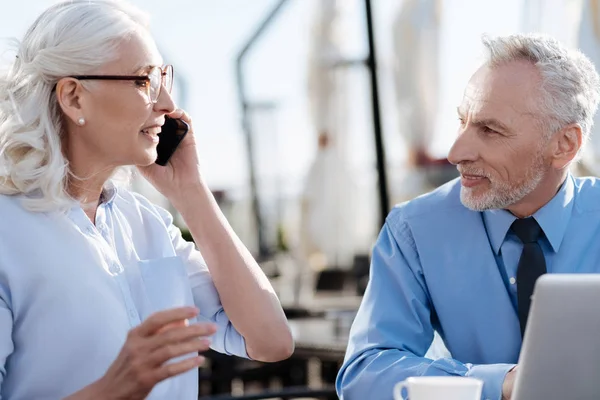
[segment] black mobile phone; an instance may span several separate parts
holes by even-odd
[[[189,126],[184,120],[165,117],[165,123],[162,127],[161,132],[158,134],[159,140],[157,147],[157,158],[155,163],[162,166],[165,166],[189,130]]]

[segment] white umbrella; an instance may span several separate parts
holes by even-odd
[[[309,99],[317,146],[315,156],[306,178],[302,198],[302,219],[301,236],[303,256],[310,261],[313,268],[334,267],[351,268],[355,247],[355,220],[352,216],[354,211],[355,185],[347,160],[347,150],[345,136],[347,131],[348,99],[346,93],[347,75],[343,69],[334,67],[342,58],[341,41],[345,39],[344,30],[345,24],[343,8],[346,1],[326,0],[319,0],[313,28],[313,36],[309,64]]]
[[[433,138],[435,127],[435,119],[438,107],[437,101],[439,81],[438,63],[439,53],[439,40],[441,0],[404,0],[394,24],[394,47],[395,51],[394,64],[396,91],[400,121],[401,132],[411,150],[426,150]]]
[[[415,164],[416,158],[419,154],[427,154],[430,146],[434,139],[438,114],[440,73],[439,68],[439,47],[441,0],[404,0],[393,25],[394,58],[393,59],[394,75],[399,123],[399,130],[406,144],[409,158],[409,165],[403,175],[401,184],[395,186],[402,192],[394,194],[394,201],[402,201],[410,199],[430,189],[426,176],[426,171]]]
[[[581,9],[581,17],[577,36],[579,48],[593,61],[598,69],[600,66],[600,1],[596,0],[584,0]],[[600,117],[597,112],[594,118],[594,125],[592,129],[590,139],[582,154],[581,165],[583,174],[600,175]]]

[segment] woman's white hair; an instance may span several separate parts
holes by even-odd
[[[32,211],[44,211],[65,210],[73,206],[75,201],[66,191],[68,179],[73,179],[61,148],[61,138],[64,134],[62,112],[53,91],[57,81],[65,76],[89,74],[103,65],[116,59],[119,44],[133,34],[148,28],[148,16],[120,0],[71,0],[54,5],[41,14],[29,29],[21,42],[17,44],[17,54],[12,65],[0,75],[0,194],[11,195],[23,194],[23,206]]]
[[[487,50],[487,63],[492,67],[509,62],[522,60],[530,62],[537,67],[542,76],[540,110],[543,126],[549,136],[570,124],[578,124],[581,128],[584,144],[589,137],[600,98],[600,79],[593,63],[581,51],[568,49],[552,38],[544,35],[534,34],[520,34],[495,38],[484,36],[483,42]]]

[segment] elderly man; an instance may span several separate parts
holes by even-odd
[[[396,207],[390,212],[373,251],[369,285],[352,329],[345,362],[338,375],[337,390],[342,400],[391,399],[394,384],[410,376],[439,375],[476,377],[484,381],[483,399],[510,399],[533,283],[542,273],[600,272],[600,186],[596,180],[574,178],[568,171],[588,136],[598,104],[600,80],[592,63],[579,52],[567,50],[551,38],[529,35],[483,39],[488,55],[487,62],[471,77],[458,110],[459,131],[448,157],[462,176],[430,193]],[[452,357],[435,360],[424,358],[435,332],[440,334]]]

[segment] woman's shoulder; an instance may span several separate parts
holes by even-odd
[[[49,226],[48,222],[54,218],[55,213],[36,211],[28,209],[25,203],[28,198],[24,195],[10,195],[0,194],[0,240],[16,239],[34,230],[39,230],[40,228]]]
[[[30,211],[26,209],[23,203],[27,198],[23,195],[12,195],[0,194],[0,220],[4,222],[14,220],[18,218],[22,218],[27,215],[34,216],[35,214]]]
[[[13,207],[17,202],[18,204],[18,199],[22,196],[16,195],[12,195],[0,194],[0,207],[0,212],[4,212],[4,207]]]

